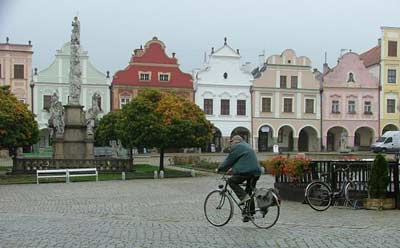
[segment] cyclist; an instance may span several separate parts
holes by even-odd
[[[244,204],[251,199],[249,195],[253,194],[252,193],[252,189],[254,189],[261,173],[261,171],[258,160],[254,151],[250,146],[250,145],[243,141],[243,137],[236,135],[231,138],[230,143],[231,148],[229,154],[224,161],[220,165],[217,170],[219,172],[225,172],[231,169],[232,173],[232,177],[228,179],[228,183],[239,199],[240,200],[240,204]],[[250,213],[254,214],[255,210],[254,201],[250,203]],[[246,187],[245,191],[240,185],[238,185],[246,181]],[[247,222],[250,220],[248,216],[244,216],[243,221]]]

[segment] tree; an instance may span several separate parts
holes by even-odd
[[[372,166],[368,182],[368,188],[369,198],[385,198],[386,196],[387,191],[387,187],[390,181],[390,179],[388,173],[388,163],[384,156],[380,154],[376,155],[376,156]]]
[[[108,146],[110,140],[116,140],[120,139],[120,127],[119,125],[121,117],[121,112],[120,110],[116,110],[111,112],[110,112],[101,118],[98,122],[96,126],[95,133],[95,145],[98,146]]]
[[[159,149],[160,155],[160,163],[159,170],[164,170],[164,166],[163,162],[165,149],[169,148],[202,147],[211,137],[211,131],[212,125],[205,117],[204,113],[196,104],[173,93],[162,92],[155,90],[147,89],[139,93],[139,95],[129,103],[123,107],[122,111],[121,126],[123,140],[121,142],[129,147],[154,147]]]
[[[34,118],[34,114],[28,109],[27,105],[19,101],[10,91],[8,86],[0,86],[0,148],[8,149],[12,157],[16,157],[16,149],[19,147],[29,146],[38,142],[39,134],[38,125]]]

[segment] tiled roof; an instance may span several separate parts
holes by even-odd
[[[378,45],[365,52],[360,55],[360,59],[363,60],[364,65],[367,67],[369,67],[376,64],[379,64],[380,60],[380,56],[381,46]]]

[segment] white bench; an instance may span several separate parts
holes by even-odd
[[[42,178],[66,178],[66,183],[70,183],[70,177],[89,176],[96,176],[96,183],[98,180],[98,173],[96,168],[80,168],[76,169],[62,169],[42,170],[37,170],[37,184],[39,184],[39,179]]]

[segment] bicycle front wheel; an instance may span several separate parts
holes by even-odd
[[[272,204],[268,207],[260,208],[257,206],[255,209],[255,214],[250,218],[253,224],[257,227],[263,229],[267,229],[275,225],[279,218],[280,214],[280,201],[278,197],[275,193],[271,193],[273,194],[273,200]]]
[[[204,205],[204,213],[206,218],[212,225],[217,226],[222,226],[228,223],[231,218],[232,218],[233,214],[233,204],[231,199],[226,194],[226,193],[220,190],[214,190],[208,194],[205,200]]]
[[[306,196],[306,200],[310,207],[317,211],[324,211],[326,210],[330,207],[332,199],[331,195],[331,191],[329,187],[324,183],[320,182],[312,182],[307,188],[305,196]]]
[[[356,186],[354,182],[350,182],[346,184],[345,189],[345,194],[346,206],[350,207],[354,209],[361,209],[363,204],[362,203],[362,199],[367,197],[365,196],[364,196],[359,193],[357,193],[356,189],[355,185]]]

